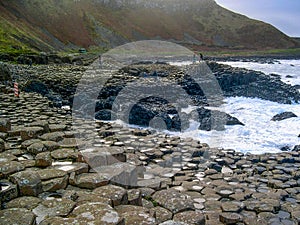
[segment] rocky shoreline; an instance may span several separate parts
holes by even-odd
[[[91,122],[82,120],[80,124],[81,129],[72,129],[73,123],[70,111],[55,107],[48,97],[33,93],[21,92],[19,98],[14,97],[11,88],[4,83],[0,88],[0,199],[1,203],[0,224],[100,224],[130,225],[135,224],[185,225],[202,224],[300,224],[300,149],[297,145],[293,151],[276,154],[253,155],[240,153],[230,149],[211,148],[206,144],[190,139],[184,139],[146,130],[134,129],[107,122],[93,121],[94,131],[87,129]],[[77,83],[83,71],[83,67],[53,67],[45,66],[38,70],[40,74],[38,80],[44,79],[42,84],[46,84],[50,94],[51,86],[61,95],[61,101],[69,102],[70,93],[61,94],[59,90]],[[18,67],[29,77],[26,82],[36,75],[36,68]],[[97,132],[98,136],[97,141],[90,139],[90,132]],[[81,151],[86,145],[90,148]]]

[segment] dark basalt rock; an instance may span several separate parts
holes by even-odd
[[[226,113],[214,110],[209,110],[204,108],[201,108],[197,109],[199,116],[199,120],[200,124],[199,129],[208,131],[212,130],[216,130],[220,131],[225,130],[225,125],[240,125],[244,126],[244,124],[240,122],[237,118],[233,117]]]
[[[11,79],[11,71],[8,65],[3,63],[0,63],[0,82],[6,81],[10,81]]]
[[[296,117],[298,116],[296,115],[292,112],[284,112],[279,114],[278,114],[274,116],[271,120],[274,121],[280,121],[291,118]]]
[[[280,103],[289,104],[293,101],[298,102],[300,101],[300,95],[297,88],[285,83],[280,80],[280,77],[272,75],[267,75],[261,72],[253,71],[240,68],[234,68],[230,66],[226,65],[219,64],[215,62],[208,62],[208,65],[212,71],[215,75],[225,96],[231,97],[232,96],[240,96],[254,98],[259,98]]]

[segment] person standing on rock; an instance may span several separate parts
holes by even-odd
[[[204,59],[203,54],[201,53],[199,53],[199,62],[203,61]]]
[[[99,67],[102,68],[102,55],[99,55]]]
[[[194,54],[193,57],[193,64],[197,63],[196,62],[196,54]]]

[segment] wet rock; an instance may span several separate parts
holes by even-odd
[[[51,198],[41,202],[38,206],[33,209],[32,212],[37,216],[36,220],[38,224],[46,218],[48,217],[63,216],[67,216],[72,211],[75,206],[75,202],[72,201],[68,199],[60,198]]]
[[[0,180],[0,202],[6,202],[11,200],[17,197],[18,197],[18,191],[17,186],[11,183],[7,180]]]
[[[0,132],[4,132],[6,133],[10,131],[11,129],[11,123],[9,119],[1,118],[0,119]]]
[[[38,167],[47,167],[51,165],[52,164],[52,160],[50,152],[44,152],[37,154],[35,158],[35,165]]]
[[[112,207],[106,204],[102,203],[87,203],[79,206],[74,209],[72,213],[76,219],[76,221],[80,221],[80,224],[86,224],[105,225],[125,225],[124,221],[123,216],[119,215]]]
[[[278,114],[274,116],[271,120],[274,121],[280,121],[291,118],[296,117],[298,116],[296,115],[292,112],[284,112],[279,114]]]
[[[41,178],[37,172],[26,170],[28,171],[22,171],[14,174],[10,176],[10,180],[11,179],[13,183],[17,184],[19,189],[21,197],[22,196],[38,196],[38,194],[42,193],[42,187]]]
[[[113,185],[108,185],[106,186],[100,187],[93,190],[93,193],[98,195],[98,196],[111,199],[114,207],[120,205],[124,205],[128,203],[128,194],[126,190],[124,188]]]
[[[193,225],[205,225],[205,218],[202,212],[196,211],[185,211],[187,212],[183,212],[175,214],[173,220],[176,221],[182,222]]]
[[[6,208],[25,208],[29,210],[31,210],[38,206],[38,205],[42,200],[40,198],[29,196],[24,196],[11,200],[10,202],[6,203]]]
[[[168,190],[164,190],[156,192],[152,197],[159,205],[169,210],[173,213],[176,213],[188,210],[190,210],[194,209],[193,201],[191,197],[182,193],[170,189]]]
[[[88,173],[89,169],[89,166],[87,164],[83,163],[72,163],[67,165],[63,164],[62,165],[58,163],[54,166],[53,167],[59,170],[65,171],[66,172],[70,174],[73,173],[77,175],[84,173]]]
[[[7,224],[22,225],[26,224],[31,225],[35,225],[35,215],[30,211],[26,209],[22,208],[12,208],[8,209],[5,209],[0,211],[0,223],[4,225],[4,224],[9,225]]]

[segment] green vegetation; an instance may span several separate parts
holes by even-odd
[[[7,53],[13,55],[25,54],[29,54],[36,53],[36,51],[29,47],[24,43],[23,43],[19,40],[18,39],[23,39],[21,38],[26,36],[22,33],[22,32],[15,28],[5,20],[0,20],[0,53]],[[19,37],[17,40],[15,37]]]

